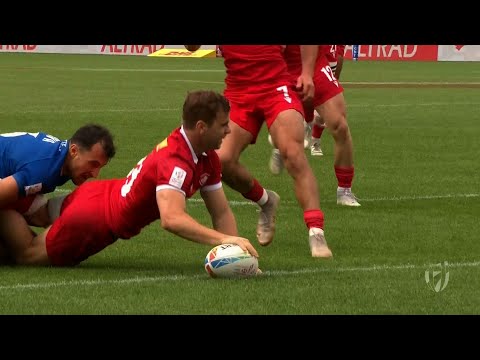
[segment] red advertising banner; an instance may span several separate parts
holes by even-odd
[[[438,51],[438,45],[359,45],[359,51],[358,60],[371,60],[394,61],[437,61]],[[345,59],[352,59],[352,45],[347,45],[345,49]]]

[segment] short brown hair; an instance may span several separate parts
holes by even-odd
[[[197,91],[192,91],[187,94],[183,107],[183,124],[185,128],[190,129],[194,128],[197,122],[200,120],[204,121],[209,126],[211,126],[218,112],[222,111],[226,113],[230,112],[230,106],[227,99],[222,94],[209,90],[199,90]]]
[[[87,124],[78,129],[71,138],[70,141],[72,144],[76,144],[82,149],[86,150],[90,150],[95,143],[100,143],[106,156],[110,159],[113,158],[116,152],[115,146],[113,140],[113,136],[107,128],[97,124]]]

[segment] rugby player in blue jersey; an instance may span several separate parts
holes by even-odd
[[[0,209],[14,209],[27,216],[46,203],[46,199],[40,194],[53,192],[57,186],[61,186],[70,180],[76,185],[80,185],[90,178],[96,178],[101,170],[115,154],[115,148],[112,135],[108,129],[96,124],[87,124],[77,130],[69,140],[61,140],[51,135],[40,132],[36,133],[18,132],[0,134]],[[45,226],[49,224],[40,224],[33,221],[32,225]]]

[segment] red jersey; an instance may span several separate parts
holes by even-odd
[[[282,45],[222,45],[219,47],[223,57],[226,70],[226,88],[225,92],[227,93],[232,89],[243,89],[247,87],[253,87],[257,88],[272,87],[272,83],[279,83],[292,82],[288,73],[285,61],[282,55],[283,49]]]
[[[221,167],[219,157],[215,151],[211,150],[197,157],[183,129],[179,128],[174,131],[164,140],[154,148],[152,152],[138,162],[135,168],[131,170],[126,179],[116,180],[110,189],[110,195],[106,202],[106,219],[113,233],[120,238],[127,239],[140,233],[141,229],[155,220],[160,218],[156,197],[156,192],[165,189],[173,189],[179,191],[189,198],[199,189],[207,191],[221,188]]]
[[[336,66],[338,58],[339,55],[344,57],[345,46],[347,45],[328,45],[330,48],[326,55],[329,62],[330,66]]]
[[[300,45],[286,45],[284,53],[284,58],[287,64],[289,73],[291,74],[293,79],[296,80],[300,75],[302,71],[302,63]],[[315,71],[320,70],[323,66],[327,64],[326,57],[330,50],[330,45],[318,45],[319,48],[315,67]]]

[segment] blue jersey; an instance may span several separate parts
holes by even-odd
[[[57,138],[42,132],[36,133],[15,132],[15,133],[0,134],[0,179],[13,176],[17,183],[20,197],[31,195],[38,193],[46,193],[53,192],[57,186],[62,185],[70,179],[70,177],[61,175],[61,170],[68,152],[68,140],[61,141]]]

